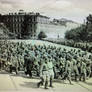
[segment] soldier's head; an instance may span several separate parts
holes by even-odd
[[[45,56],[45,62],[47,65],[47,58]]]
[[[90,56],[88,58],[92,60],[92,55],[88,55]]]

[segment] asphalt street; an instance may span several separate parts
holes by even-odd
[[[45,90],[43,86],[39,88],[37,88],[37,83],[41,80],[38,78],[32,78],[32,79],[22,74],[19,75],[6,73],[4,72],[0,72],[0,92],[92,92],[92,78],[88,80],[84,83],[85,82],[72,82],[73,86],[72,84],[71,86],[67,80],[63,83],[61,80],[54,80],[53,84],[54,88],[50,88],[46,90]]]

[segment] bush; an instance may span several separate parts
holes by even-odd
[[[46,32],[41,31],[38,35],[38,39],[42,40],[40,39],[45,38],[48,36],[44,33]]]
[[[65,33],[65,38],[69,40],[79,41],[83,41],[92,42],[92,15],[91,14],[86,18],[86,22],[87,21],[85,25],[81,25],[80,27],[73,29],[70,30]]]

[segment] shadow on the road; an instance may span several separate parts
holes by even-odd
[[[4,71],[0,71],[0,74],[8,74],[8,73]]]
[[[64,82],[66,81],[62,80],[58,79],[60,80],[56,79],[54,79],[53,83],[54,82],[62,84],[68,84],[66,83]]]
[[[10,73],[10,76],[19,77],[19,75],[17,74],[12,73],[11,75]]]
[[[33,82],[24,82],[24,84],[21,84],[19,85],[27,88],[37,88],[37,83]]]
[[[39,79],[39,77],[34,76],[30,77],[30,76],[23,74],[25,73],[21,73],[15,74],[17,73],[12,73],[9,75],[16,77],[21,77],[31,79]]]
[[[90,86],[92,86],[92,81],[91,83],[89,82],[83,82],[86,84]]]
[[[33,76],[31,77],[27,75],[23,74],[20,74],[22,75],[18,75],[24,78],[31,79],[39,79],[41,78],[37,76]]]
[[[10,74],[10,76],[19,77],[29,78],[31,77],[29,77],[22,73],[23,74],[19,73],[17,74],[14,72]]]

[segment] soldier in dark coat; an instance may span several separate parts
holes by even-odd
[[[31,78],[32,76],[32,72],[33,66],[33,62],[28,55],[25,55],[24,60],[25,73],[27,75],[28,73]]]

